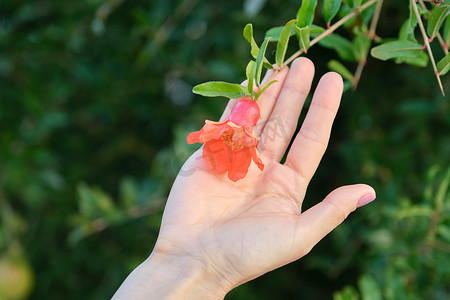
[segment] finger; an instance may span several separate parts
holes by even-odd
[[[309,109],[303,124],[290,149],[285,164],[296,171],[308,182],[314,174],[327,147],[331,131],[332,125],[338,109],[343,89],[343,82],[340,75],[333,72],[329,72],[322,77],[315,92]]]
[[[258,123],[254,128],[254,134],[259,137],[276,103],[281,91],[289,71],[289,67],[285,67],[271,78],[266,76],[267,77],[265,81],[271,80],[275,80],[277,81],[264,91],[258,99],[257,102],[260,108],[261,119]],[[263,86],[263,84],[260,85]]]
[[[358,207],[366,204],[374,200],[376,196],[374,189],[368,185],[362,184],[357,184],[341,187],[336,189],[332,192],[321,202],[304,212],[300,215],[296,224],[297,232],[295,239],[304,255],[310,251],[319,241],[346,219],[348,215]]]
[[[246,97],[247,96],[236,99],[230,99],[220,119],[220,121],[224,120],[231,112],[231,111],[235,104]],[[269,78],[273,75],[274,71],[275,70],[271,69],[267,71],[261,83],[261,85],[265,84]],[[246,80],[242,82],[241,85],[246,86],[247,86],[248,82],[248,80]],[[254,88],[256,87],[254,84]],[[260,103],[260,101],[257,102]]]
[[[267,157],[272,158],[279,161],[283,155],[297,127],[298,119],[302,108],[306,98],[309,93],[314,74],[314,64],[308,59],[303,57],[295,60],[292,64],[279,96],[277,101],[261,134],[261,138],[258,145],[258,150]]]
[[[261,82],[261,85],[264,85],[274,73],[275,71],[275,69],[273,68],[271,69],[266,71],[266,72]],[[274,66],[275,68],[275,65]]]

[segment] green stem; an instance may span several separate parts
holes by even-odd
[[[417,7],[416,2],[415,0],[410,0],[410,2],[413,8],[413,10],[415,14],[424,40],[430,59],[440,88],[443,95],[444,97],[445,95],[444,91],[440,78],[431,48],[429,43],[429,39],[427,35]]]
[[[331,26],[310,42],[310,47],[318,43],[320,40],[329,35],[349,20],[362,12],[371,6],[380,0],[370,0],[361,6],[359,10],[355,10],[350,13],[341,19]],[[296,52],[283,63],[280,69],[274,71],[274,72],[271,76],[266,82],[271,82],[274,76],[279,73],[279,71],[290,63],[304,52],[302,49],[301,49]]]
[[[358,15],[363,11],[365,10],[375,3],[379,1],[377,0],[370,0],[360,7],[360,9],[356,11],[356,10],[350,13],[341,19],[310,42],[310,47],[311,47],[317,43],[322,39],[330,34],[350,19],[357,15]],[[282,68],[290,63],[296,58],[301,55],[304,51],[301,49],[295,53],[288,59],[283,63]]]
[[[377,4],[372,21],[371,22],[368,35],[371,41],[375,38],[376,34],[375,32],[378,23],[381,10],[383,2],[383,0],[377,0]],[[353,90],[355,90],[356,89],[361,77],[364,66],[365,66],[368,54],[368,51],[366,51],[363,58],[362,59],[358,64],[353,81]]]
[[[443,39],[441,34],[438,32],[436,35],[437,38],[443,50],[446,55],[449,53],[448,48],[448,46]],[[418,0],[420,5],[422,8],[424,10],[429,12],[428,8],[426,6],[423,1],[425,0]]]

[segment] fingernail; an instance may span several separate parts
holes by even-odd
[[[368,194],[359,199],[357,206],[357,207],[361,207],[371,202],[376,199],[376,195],[372,194]]]

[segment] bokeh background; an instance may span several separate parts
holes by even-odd
[[[32,1],[0,0],[0,299],[109,299],[127,275],[149,255],[156,238],[164,204],[171,185],[182,163],[198,147],[186,144],[186,134],[202,126],[204,119],[217,119],[227,100],[202,98],[191,93],[193,85],[212,79],[239,83],[245,78],[245,66],[250,58],[248,45],[241,33],[246,23],[253,22],[256,40],[260,43],[267,29],[284,24],[295,16],[301,1],[285,0],[208,1],[204,0],[133,0]],[[341,185],[362,182],[370,184],[377,190],[378,199],[350,216],[346,222],[316,246],[311,253],[299,261],[267,274],[232,291],[226,299],[411,299],[449,299],[450,293],[450,100],[440,94],[431,66],[419,68],[369,58],[357,91],[346,91],[335,123],[329,148],[310,186],[305,203],[306,208],[318,202],[331,190]],[[385,1],[377,32],[382,38],[395,37],[409,13],[405,1]],[[314,46],[307,54],[316,64],[315,86],[320,75],[327,71],[326,63],[337,56],[332,50]],[[450,76],[442,77],[445,90],[450,94]],[[319,15],[314,24],[325,26]],[[435,46],[436,55],[442,56],[442,51]],[[357,64],[346,64],[353,71]]]

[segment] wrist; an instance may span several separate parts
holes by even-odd
[[[182,299],[223,299],[228,291],[209,270],[190,257],[179,257],[157,252],[153,252],[150,257],[131,273],[114,296],[114,299],[165,299],[169,300]]]

